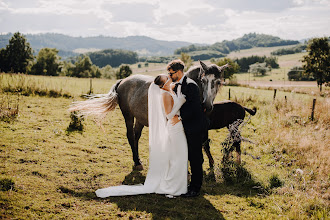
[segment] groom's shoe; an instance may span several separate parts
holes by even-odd
[[[200,195],[200,193],[198,191],[190,190],[185,194],[180,195],[185,198],[187,198],[196,197]]]

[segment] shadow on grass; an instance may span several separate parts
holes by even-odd
[[[267,190],[262,186],[262,184],[254,179],[249,171],[242,165],[237,165],[235,162],[229,161],[221,165],[223,166],[218,169],[214,170],[210,170],[209,173],[204,175],[204,183],[203,188],[205,192],[210,195],[220,195],[229,194],[234,195],[239,197],[243,197],[258,196],[267,194]],[[221,177],[219,182],[219,177]]]
[[[229,168],[225,166],[218,172],[211,171],[204,175],[204,181],[201,196],[193,198],[184,198],[178,197],[174,199],[167,198],[163,195],[153,194],[116,197],[111,197],[103,199],[97,198],[94,192],[78,192],[64,187],[60,187],[60,190],[65,193],[88,200],[98,200],[104,202],[116,203],[120,211],[134,218],[139,216],[133,216],[138,214],[128,212],[137,211],[150,213],[153,219],[224,219],[224,218],[220,211],[215,208],[203,195],[224,195],[229,194],[240,197],[252,197],[257,196],[260,192],[261,185],[257,182],[253,180],[252,175],[241,165],[230,164]],[[130,185],[139,184],[144,182],[145,178],[139,171],[133,171],[124,178],[123,184]],[[217,177],[221,171],[232,172],[226,178],[222,177],[225,181],[217,181]]]
[[[103,199],[97,198],[94,192],[86,192],[88,191],[80,192],[62,186],[58,189],[63,193],[64,193],[87,200],[98,200],[104,202],[116,203],[121,212],[128,212],[137,211],[150,213],[153,219],[225,219],[222,215],[208,200],[201,196],[194,198],[183,198],[179,197],[172,199],[166,198],[165,195],[153,194],[139,195],[131,196],[111,197]],[[144,182],[145,178],[139,171],[133,171],[125,177],[123,184],[129,185],[140,184]],[[131,217],[135,218],[136,213]]]

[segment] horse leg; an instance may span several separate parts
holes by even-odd
[[[135,169],[138,170],[143,170],[143,165],[141,163],[139,158],[138,143],[141,136],[142,130],[144,127],[144,125],[140,123],[137,121],[136,120],[134,127],[134,137],[135,135],[134,142],[134,147],[135,145],[137,155],[136,155],[140,164],[135,166]]]
[[[208,158],[209,162],[210,169],[213,169],[214,165],[214,160],[210,152],[210,144],[209,146],[210,139],[208,137],[208,133],[207,131],[204,135],[203,140],[203,147],[206,154]]]
[[[133,156],[134,165],[134,169],[136,169],[141,163],[139,159],[137,149],[135,145],[135,137],[133,128],[134,122],[134,117],[130,115],[124,115],[127,131],[127,137],[129,144],[130,144]]]

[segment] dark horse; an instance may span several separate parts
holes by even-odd
[[[209,130],[216,129],[227,127],[230,133],[230,137],[232,141],[232,146],[229,146],[230,148],[229,152],[223,152],[227,155],[223,155],[228,158],[229,154],[231,151],[231,147],[235,148],[237,156],[237,163],[240,164],[241,162],[241,137],[240,132],[238,128],[243,121],[245,117],[245,111],[252,115],[252,116],[256,114],[256,107],[252,110],[237,103],[232,101],[224,101],[218,102],[213,104],[213,110],[207,115],[210,121]],[[203,143],[204,141],[203,147],[207,155],[209,160],[209,165],[212,169],[214,165],[214,161],[210,151],[209,141],[208,136],[208,132],[205,133]],[[233,128],[229,129],[232,124]]]
[[[115,83],[108,94],[95,95],[91,99],[84,101],[74,103],[69,110],[72,111],[79,111],[81,115],[93,115],[102,120],[110,110],[114,110],[117,104],[119,105],[125,120],[127,131],[127,138],[132,150],[135,169],[143,170],[143,167],[139,158],[138,147],[138,143],[143,127],[148,125],[148,88],[155,77],[142,75],[133,75]],[[200,89],[200,98],[204,109],[208,112],[213,109],[213,102],[216,95],[221,84],[222,71],[229,66],[227,64],[220,67],[214,64],[206,65],[200,61],[201,66],[191,68],[191,69],[185,74],[196,82]]]

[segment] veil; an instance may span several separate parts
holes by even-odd
[[[149,133],[149,150],[152,151],[159,151],[158,153],[164,152],[165,150],[168,133],[167,132],[166,125],[167,121],[163,105],[162,98],[162,91],[156,84],[152,83],[151,84],[148,91],[148,111]]]
[[[98,197],[118,196],[131,195],[145,194],[152,193],[156,192],[159,187],[162,178],[165,174],[166,161],[168,161],[169,153],[166,149],[169,140],[168,136],[168,132],[166,128],[166,123],[167,123],[162,100],[162,92],[158,86],[151,82],[148,92],[148,111],[149,133],[149,167],[148,171],[144,185],[124,185],[108,187],[108,188],[99,189],[95,192]]]
[[[151,191],[155,193],[155,189],[159,187],[160,181],[164,173],[165,162],[167,161],[168,155],[168,151],[165,150],[169,140],[168,136],[168,132],[166,128],[166,118],[163,106],[162,97],[162,92],[156,84],[152,83],[151,84],[148,91],[148,111],[149,133],[149,167],[148,172],[145,183],[146,188]]]

